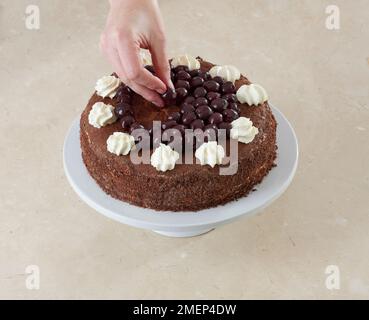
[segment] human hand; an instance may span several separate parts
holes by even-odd
[[[165,105],[159,94],[163,94],[169,87],[173,87],[170,76],[170,68],[166,52],[164,27],[158,5],[157,0],[110,0],[111,6],[105,29],[101,37],[100,47],[112,65],[115,71],[123,82],[136,92],[156,105],[161,107]],[[150,51],[155,69],[155,76],[145,69],[142,63],[140,55],[140,48],[147,49]]]

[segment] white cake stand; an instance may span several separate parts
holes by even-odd
[[[298,164],[298,148],[297,139],[293,129],[287,120],[277,108],[271,107],[278,123],[277,134],[278,155],[276,161],[277,165],[260,184],[256,186],[257,191],[251,192],[248,196],[221,206],[194,212],[162,212],[135,206],[112,198],[103,191],[90,176],[82,160],[79,133],[79,119],[75,120],[66,137],[63,152],[65,173],[71,185],[77,194],[91,207],[100,213],[119,222],[140,228],[149,229],[166,236],[173,237],[191,237],[206,233],[219,226],[245,216],[249,216],[256,213],[270,204],[284,192],[293,179]]]

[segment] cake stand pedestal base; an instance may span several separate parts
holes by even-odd
[[[154,232],[161,235],[169,237],[174,237],[178,238],[187,237],[193,237],[197,236],[202,235],[211,231],[215,229],[211,228],[209,229],[205,229],[193,231],[179,232],[173,232],[157,231],[153,230],[153,232]]]

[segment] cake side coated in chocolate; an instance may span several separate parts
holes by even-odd
[[[267,102],[257,106],[240,105],[240,116],[250,118],[259,131],[254,140],[248,144],[238,143],[238,171],[233,175],[219,175],[219,166],[212,167],[196,164],[194,158],[194,164],[177,164],[173,170],[164,172],[158,171],[149,164],[133,164],[128,156],[117,156],[108,152],[106,148],[106,141],[113,132],[122,131],[121,123],[117,122],[98,129],[90,125],[88,119],[89,112],[94,104],[101,101],[116,106],[116,100],[109,98],[102,98],[95,93],[91,98],[81,117],[80,124],[80,136],[83,160],[90,174],[104,191],[115,198],[132,204],[157,210],[180,211],[195,211],[220,205],[247,195],[265,176],[274,165],[276,154],[276,122]],[[134,93],[132,104],[135,109],[136,120],[146,126],[150,125],[153,120],[167,121],[169,114],[180,109],[178,107],[171,107],[159,109]],[[250,84],[246,77],[242,77],[234,83],[237,89],[244,84]],[[214,65],[201,60],[201,71],[207,71]]]

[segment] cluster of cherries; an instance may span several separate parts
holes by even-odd
[[[209,136],[216,137],[217,129],[225,129],[228,136],[232,127],[231,122],[239,118],[240,110],[239,104],[236,95],[236,89],[234,84],[217,76],[212,78],[209,73],[198,69],[189,71],[188,67],[184,66],[177,66],[171,70],[171,77],[175,87],[175,91],[170,89],[161,96],[168,107],[173,106],[180,106],[180,111],[171,113],[166,121],[162,123],[163,137],[165,141],[164,135],[172,134],[171,131],[180,132],[183,138],[186,129],[200,129]],[[131,133],[136,129],[144,129],[143,126],[135,121],[133,109],[131,104],[133,93],[130,88],[122,84],[118,91],[116,96],[118,103],[115,109],[116,116],[120,119],[123,129],[127,130]],[[155,72],[152,66],[145,67],[154,74]]]

